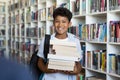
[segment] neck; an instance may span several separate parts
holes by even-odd
[[[67,34],[63,35],[57,34],[54,36],[59,39],[63,39],[67,38],[68,35]]]

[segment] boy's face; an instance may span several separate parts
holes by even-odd
[[[62,35],[66,35],[68,30],[69,26],[71,26],[71,22],[69,22],[68,18],[63,16],[57,16],[54,20],[54,26],[57,34]]]

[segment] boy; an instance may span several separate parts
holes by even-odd
[[[79,39],[78,39],[73,35],[69,33],[67,33],[68,29],[71,25],[71,22],[72,14],[67,8],[59,7],[55,9],[53,13],[53,18],[54,18],[53,22],[54,26],[56,32],[51,36],[51,40],[66,41],[71,41],[76,42],[78,51],[80,52],[81,50]],[[44,39],[43,39],[40,45],[39,51],[37,55],[40,57],[38,61],[38,65],[39,69],[45,73],[42,79],[43,80],[76,80],[76,74],[78,74],[81,70],[82,69],[80,63],[78,62],[76,63],[74,71],[66,71],[52,70],[47,68],[47,65],[49,64],[44,64],[44,60],[43,51],[44,47],[43,49],[44,43]]]

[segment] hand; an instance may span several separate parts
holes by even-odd
[[[76,62],[75,65],[73,73],[78,74],[79,74],[82,69],[82,67],[80,63],[78,62]]]
[[[55,73],[59,71],[57,70],[51,69],[47,69],[52,73]]]
[[[61,70],[63,71],[58,71],[63,73],[66,74],[72,74],[74,72],[72,71],[65,71]]]

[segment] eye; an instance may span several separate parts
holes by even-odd
[[[55,23],[58,23],[60,21],[56,20]]]
[[[66,23],[66,21],[62,21],[62,23]]]

